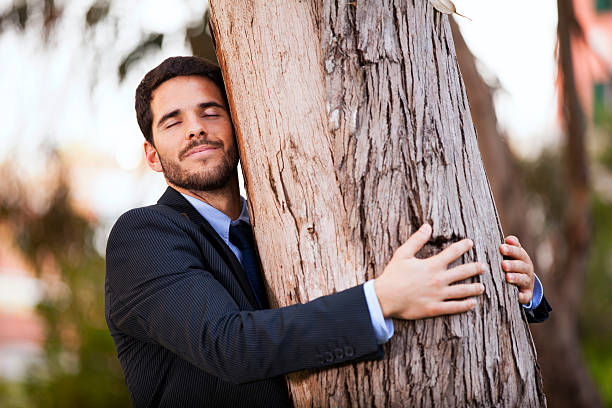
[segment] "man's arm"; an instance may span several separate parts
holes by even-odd
[[[273,377],[297,370],[323,367],[359,358],[376,357],[380,351],[369,318],[369,314],[362,287],[356,287],[306,303],[271,310],[243,311],[217,278],[210,273],[204,263],[200,247],[176,221],[150,208],[131,210],[118,220],[110,235],[107,248],[107,280],[110,293],[109,319],[122,332],[146,342],[155,342],[204,370],[229,382],[241,383]]]
[[[110,294],[109,319],[122,332],[144,341],[157,343],[204,370],[229,382],[249,382],[308,368],[319,368],[347,361],[381,356],[372,325],[362,285],[309,302],[271,310],[242,311],[217,276],[213,276],[204,263],[201,249],[180,224],[184,219],[177,215],[177,221],[148,207],[127,212],[117,222],[110,235],[107,247],[107,278]],[[478,295],[484,290],[481,284],[452,284],[483,272],[484,266],[478,263],[466,264],[447,270],[447,266],[471,248],[471,241],[466,240],[453,244],[439,254],[427,259],[418,259],[413,256],[429,239],[431,228],[427,225],[414,234],[395,254],[375,284],[382,282],[376,289],[384,317],[415,318],[461,312],[473,308],[475,300],[454,300]]]

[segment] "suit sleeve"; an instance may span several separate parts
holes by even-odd
[[[206,268],[199,245],[174,220],[150,208],[141,208],[126,213],[117,221],[110,235],[107,247],[107,288],[110,298],[107,317],[119,331],[143,341],[157,343],[202,369],[228,382],[241,383],[273,377],[298,370],[322,367],[357,359],[370,359],[382,355],[371,324],[362,286],[356,287],[306,303],[275,309],[252,311],[242,311],[227,291]]]
[[[527,318],[528,323],[539,323],[543,322],[547,320],[552,309],[546,298],[543,296],[539,304],[536,308],[532,309],[526,309],[525,311]]]

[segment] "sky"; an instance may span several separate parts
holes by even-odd
[[[200,19],[207,4],[202,0],[114,2],[110,12],[111,16],[120,16],[118,24],[102,23],[88,31],[83,29],[85,14],[92,0],[65,0],[65,12],[48,47],[42,46],[39,32],[29,29],[24,33],[8,28],[0,37],[0,88],[6,97],[0,99],[0,110],[3,114],[0,129],[0,161],[11,160],[17,167],[21,176],[35,184],[50,173],[45,159],[51,148],[58,149],[71,166],[70,178],[78,205],[92,212],[101,222],[99,249],[103,248],[109,228],[119,215],[131,207],[154,203],[165,187],[163,178],[146,167],[143,160],[143,138],[137,126],[133,105],[134,90],[144,74],[168,56],[190,54],[190,48],[185,42],[183,27]],[[516,0],[512,2],[496,0],[455,0],[457,10],[472,19],[458,18],[459,23],[468,44],[478,59],[481,71],[490,83],[499,83],[495,99],[499,121],[508,134],[513,148],[522,155],[533,154],[548,143],[554,142],[557,134],[554,82],[555,73],[554,52],[556,21],[556,2],[552,0]],[[161,51],[150,54],[134,65],[123,82],[118,81],[117,69],[122,58],[149,32],[165,33]],[[0,0],[0,10],[11,1]]]
[[[534,155],[545,145],[555,141],[559,133],[556,117],[557,113],[556,96],[554,86],[556,67],[554,55],[557,22],[556,1],[548,0],[529,1],[517,0],[511,2],[496,0],[455,0],[458,11],[472,19],[472,22],[460,17],[457,20],[468,45],[479,61],[479,70],[493,84],[498,78],[501,89],[495,96],[496,109],[500,123],[506,130],[516,151],[524,155]]]

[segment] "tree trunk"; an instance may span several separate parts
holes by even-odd
[[[500,218],[505,231],[520,236],[522,245],[534,256],[537,240],[553,239],[556,244],[553,268],[543,268],[537,261],[537,257],[532,256],[538,276],[543,283],[546,295],[553,305],[554,310],[547,324],[532,326],[534,339],[539,351],[539,360],[544,378],[544,386],[549,404],[554,407],[601,407],[601,401],[584,359],[577,326],[578,297],[582,296],[582,288],[586,270],[584,263],[586,259],[589,233],[584,231],[584,223],[588,223],[588,202],[581,193],[568,194],[568,206],[582,210],[569,212],[580,221],[567,222],[564,233],[554,237],[543,237],[540,231],[535,231],[525,218],[528,208],[525,199],[529,193],[519,177],[518,164],[508,147],[505,138],[498,129],[491,90],[477,71],[474,58],[464,41],[456,23],[451,21],[459,65],[466,85],[471,111],[478,134],[479,145],[494,195],[497,199]],[[572,115],[573,133],[566,146],[565,159],[578,165],[568,166],[570,172],[582,175],[573,179],[574,190],[588,191],[588,182],[582,166],[586,169],[586,156],[584,150],[584,127],[574,125],[584,121],[573,81],[564,81],[564,87],[570,87],[562,94],[567,95],[565,115]],[[563,65],[572,63],[569,53],[569,29],[573,14],[570,2],[560,4],[559,40],[565,40],[559,45],[560,66],[559,72],[565,72]],[[572,265],[570,277],[580,280],[580,284],[564,279],[555,270],[568,271]],[[572,291],[572,300],[571,304],[564,296],[564,291]],[[567,251],[568,247],[584,248],[580,250]],[[578,241],[580,245],[566,243],[566,241]],[[572,227],[579,227],[578,233],[572,231]],[[578,257],[578,261],[571,261],[572,257]]]
[[[461,315],[410,322],[396,322],[395,336],[385,347],[385,360],[290,375],[288,381],[294,402],[299,406],[545,406],[533,343],[514,288],[505,283],[498,247],[503,237],[480,156],[462,80],[459,74],[448,20],[424,0],[368,2],[274,0],[230,2],[211,0],[212,21],[241,153],[250,210],[272,304],[279,306],[305,301],[359,284],[380,274],[395,249],[423,222],[431,223],[435,232],[421,255],[431,254],[464,237],[473,238],[476,246],[462,261],[477,260],[489,265],[489,272],[481,278],[487,289],[475,310]]]

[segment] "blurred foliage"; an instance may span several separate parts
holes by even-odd
[[[107,17],[109,13],[110,7],[110,3],[107,1],[97,1],[91,5],[87,12],[85,17],[86,23],[88,27],[92,27],[96,25]]]
[[[0,186],[0,217],[9,223],[16,241],[38,275],[44,280],[55,274],[59,277],[37,308],[45,323],[44,364],[32,367],[26,380],[11,382],[0,379],[0,408],[40,407],[121,407],[131,405],[112,339],[107,329],[104,314],[104,258],[94,249],[94,236],[97,226],[95,221],[76,211],[72,204],[66,175],[67,170],[55,154],[49,159],[49,168],[59,167],[57,180],[51,182],[52,186],[27,187],[7,165],[0,165],[0,174],[5,184]],[[11,26],[19,31],[40,30],[42,43],[47,43],[64,9],[52,0],[13,0],[0,13],[0,34]],[[184,28],[185,39],[191,46],[194,54],[216,61],[208,26],[209,12]],[[123,80],[132,66],[145,56],[162,48],[164,33],[143,33],[141,39],[122,59],[117,71],[119,79]],[[115,20],[108,21],[114,2],[110,0],[93,0],[83,17],[83,30],[89,30],[104,22],[117,25]],[[40,199],[40,189],[47,190],[43,204],[31,205],[26,204]]]
[[[151,33],[147,38],[136,46],[123,60],[118,68],[118,75],[120,80],[123,81],[130,67],[148,53],[152,50],[157,50],[161,49],[162,43],[164,37],[163,34]]]
[[[64,9],[56,4],[54,0],[40,0],[34,1],[14,0],[6,10],[0,13],[0,33],[10,25],[17,27],[20,31],[24,31],[28,26],[28,24],[31,20],[31,16],[39,13],[42,17],[42,32],[44,41],[48,40],[51,32],[55,26],[56,22],[61,18]]]
[[[596,142],[598,147],[595,153],[597,162],[605,167],[612,172],[612,109],[606,109],[595,105],[594,120],[597,124],[598,130],[598,137]]]
[[[8,167],[3,168],[2,180],[11,180],[11,188],[0,191],[0,213],[9,225],[20,247],[36,273],[47,285],[46,293],[38,308],[39,314],[44,318],[46,335],[44,347],[45,363],[32,367],[25,381],[17,383],[0,383],[0,399],[3,407],[101,407],[129,405],[129,399],[113,343],[106,326],[104,315],[104,258],[95,250],[93,241],[96,223],[73,208],[63,165],[59,163],[59,174],[44,205],[35,210],[28,206],[35,189],[26,187]]]
[[[612,224],[612,184],[607,192],[593,191],[591,208],[592,216],[591,222],[593,234],[587,276],[579,314],[579,332],[588,366],[599,388],[604,405],[612,408]],[[525,160],[521,162],[522,175],[530,194],[528,198],[531,207],[541,209],[537,213],[542,229],[538,232],[539,238],[560,233],[566,205],[565,171],[561,154],[556,148],[549,148],[532,160]],[[599,113],[601,122],[588,133],[597,148],[591,151],[591,165],[599,170],[593,173],[592,178],[609,177],[612,181],[612,114],[608,111]]]
[[[600,388],[605,406],[612,408],[612,184],[602,186],[601,192],[595,192],[592,207],[593,241],[585,290],[580,311],[581,315],[579,328],[583,341],[583,348],[591,371]],[[604,106],[594,114],[598,116],[597,125],[593,135],[596,148],[594,152],[594,163],[600,166],[594,176],[612,180],[612,105]]]
[[[217,63],[217,59],[214,47],[214,42],[208,24],[210,17],[210,10],[207,9],[202,19],[195,24],[186,28],[186,39],[189,43],[192,49],[193,54],[204,58],[210,61]]]
[[[583,341],[583,348],[589,366],[594,377],[600,388],[602,397],[606,406],[612,407],[612,317],[610,313],[612,309],[612,202],[603,199],[596,194],[593,201],[593,217],[594,235],[593,244],[585,290],[580,312],[581,317],[579,328]]]
[[[28,7],[27,2],[22,0],[23,1],[14,1],[10,7],[5,11],[0,14],[0,34],[7,26],[11,25],[16,27],[22,31],[26,28],[30,12]]]

